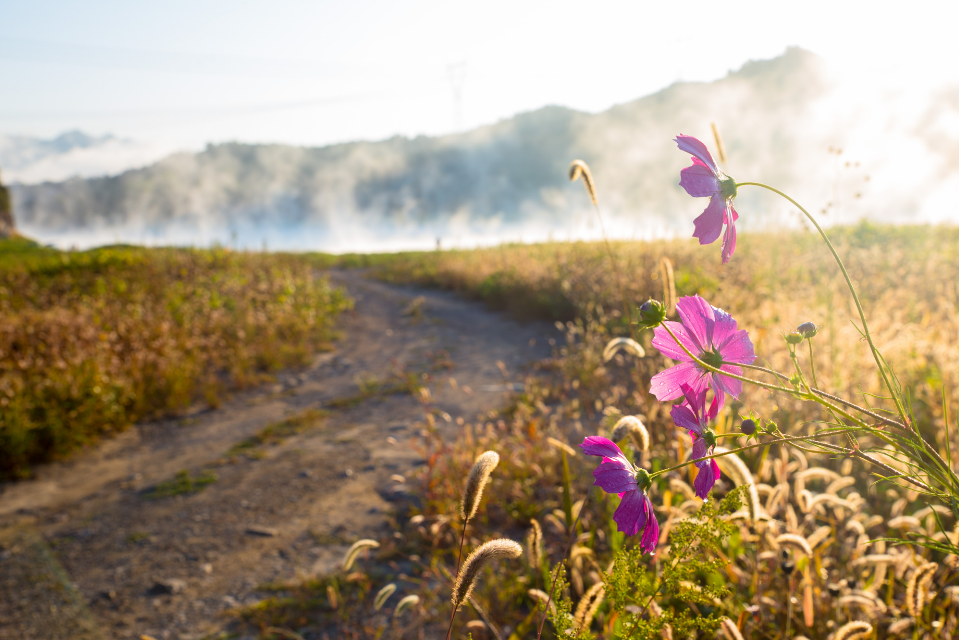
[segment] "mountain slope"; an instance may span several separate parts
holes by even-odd
[[[870,215],[887,218],[918,213],[923,204],[908,194],[871,190],[867,174],[902,173],[895,165],[865,158],[861,166],[827,150],[867,136],[858,127],[863,111],[847,100],[841,104],[821,58],[795,47],[776,59],[751,63],[712,83],[677,83],[653,95],[593,115],[551,106],[458,135],[350,143],[318,148],[234,143],[208,146],[204,152],[176,154],[148,167],[111,177],[17,186],[12,190],[19,224],[37,236],[84,243],[108,239],[199,243],[234,236],[247,245],[269,240],[272,245],[344,249],[391,238],[508,237],[587,232],[593,216],[580,186],[566,183],[566,170],[571,159],[582,158],[591,164],[614,235],[647,235],[685,230],[704,203],[690,201],[678,186],[678,171],[689,162],[671,140],[678,132],[699,136],[712,147],[709,124],[717,121],[725,137],[729,172],[740,180],[759,179],[795,190],[795,195],[831,212],[833,220]],[[741,221],[745,229],[790,221],[788,210],[754,191],[741,193],[738,208],[752,213]],[[925,135],[942,143],[933,133],[935,122],[924,121]],[[883,157],[876,149],[860,143],[859,151]],[[945,109],[943,118],[956,114],[955,104]]]

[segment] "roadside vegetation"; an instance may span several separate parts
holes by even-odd
[[[585,458],[576,446],[586,435],[610,436],[623,415],[638,416],[648,431],[648,446],[620,433],[618,445],[651,473],[686,459],[692,442],[670,419],[671,403],[660,403],[648,393],[651,376],[664,368],[664,358],[650,345],[651,330],[636,332],[646,356],[603,354],[610,338],[629,335],[621,298],[604,245],[555,243],[460,251],[342,257],[338,264],[367,267],[372,278],[447,288],[524,317],[560,322],[567,342],[529,374],[508,405],[482,416],[453,416],[463,423],[454,441],[441,438],[435,410],[426,402],[421,430],[407,443],[423,453],[418,496],[396,514],[393,533],[347,570],[294,584],[274,585],[276,596],[243,613],[244,625],[266,638],[301,637],[429,637],[445,633],[463,525],[459,506],[469,470],[485,450],[500,455],[476,515],[466,527],[464,557],[489,539],[507,538],[524,544],[524,557],[495,561],[482,571],[453,628],[454,638],[534,638],[555,567],[570,558],[554,600],[560,614],[544,625],[543,637],[557,637],[555,628],[570,627],[570,637],[674,637],[773,638],[950,638],[959,617],[959,577],[953,555],[882,538],[956,540],[955,512],[893,482],[879,482],[858,459],[810,454],[783,442],[742,452],[743,468],[725,467],[706,508],[695,495],[693,465],[655,477],[649,492],[661,529],[657,554],[639,555],[639,536],[624,537],[611,519],[620,499],[591,488],[596,460]],[[807,321],[821,326],[815,368],[830,389],[865,404],[879,389],[869,351],[850,322],[855,315],[830,257],[811,234],[741,235],[736,261],[722,268],[715,253],[699,251],[694,241],[612,243],[630,308],[651,297],[674,302],[681,295],[720,296],[754,342],[760,365],[788,370],[790,355],[781,336]],[[942,397],[951,408],[959,398],[957,251],[959,230],[945,227],[881,227],[861,225],[830,231],[862,296],[874,338],[906,387],[925,437],[948,452]],[[818,408],[748,386],[738,401],[728,403],[714,424],[718,436],[738,432],[744,417],[774,423],[788,436],[823,418]],[[629,592],[642,595],[620,611],[610,603],[628,601]],[[731,449],[746,441],[728,436],[721,443]]]
[[[234,252],[227,249],[153,249],[117,245],[81,252],[60,252],[19,237],[0,243],[0,478],[9,479],[27,476],[32,465],[61,457],[103,435],[122,430],[136,421],[178,414],[197,402],[216,407],[228,393],[263,381],[280,368],[305,365],[316,351],[330,348],[336,316],[351,305],[346,295],[315,274],[310,262],[301,256]]]

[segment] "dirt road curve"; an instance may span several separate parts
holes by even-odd
[[[4,486],[0,498],[0,589],[0,638],[94,638],[97,630],[79,634],[76,620],[94,619],[102,638],[200,638],[224,624],[223,611],[267,597],[257,586],[327,571],[339,561],[348,545],[360,537],[382,537],[392,497],[404,494],[403,478],[421,461],[412,446],[424,406],[410,394],[381,394],[329,411],[328,416],[279,444],[259,445],[229,457],[227,451],[272,424],[359,393],[358,380],[387,379],[396,366],[419,371],[444,362],[447,351],[453,367],[433,375],[456,379],[433,396],[434,405],[455,419],[442,427],[454,436],[457,416],[468,419],[502,405],[506,386],[517,378],[525,363],[550,355],[549,339],[559,339],[558,331],[546,324],[519,324],[448,294],[387,286],[346,271],[331,274],[355,299],[357,307],[340,322],[343,335],[334,353],[321,355],[307,371],[283,373],[272,387],[238,395],[216,410],[199,412],[186,419],[143,424],[67,462],[38,469],[35,480]],[[218,479],[198,493],[148,500],[146,491],[185,469],[196,477],[213,472]],[[77,591],[61,590],[60,601],[46,601],[43,580],[58,580],[75,583]],[[57,574],[57,559],[67,574]]]

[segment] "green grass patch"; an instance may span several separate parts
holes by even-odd
[[[194,476],[187,470],[183,470],[177,473],[173,479],[159,483],[151,490],[144,494],[144,498],[149,500],[165,498],[181,495],[192,495],[201,491],[218,480],[217,474],[211,470],[207,469]]]
[[[227,453],[228,457],[243,455],[253,459],[262,457],[263,453],[259,451],[263,446],[281,444],[287,438],[319,425],[326,416],[324,411],[317,409],[308,409],[302,412],[275,423],[271,423],[252,436],[234,445]]]

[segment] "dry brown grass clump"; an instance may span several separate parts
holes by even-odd
[[[115,432],[140,419],[173,414],[198,401],[217,405],[225,392],[262,381],[272,370],[304,364],[332,339],[333,320],[348,304],[344,295],[315,274],[306,258],[271,254],[234,253],[224,249],[187,250],[116,247],[83,252],[60,252],[36,249],[10,251],[0,245],[0,478],[27,474],[30,465],[63,455],[104,433]]]

